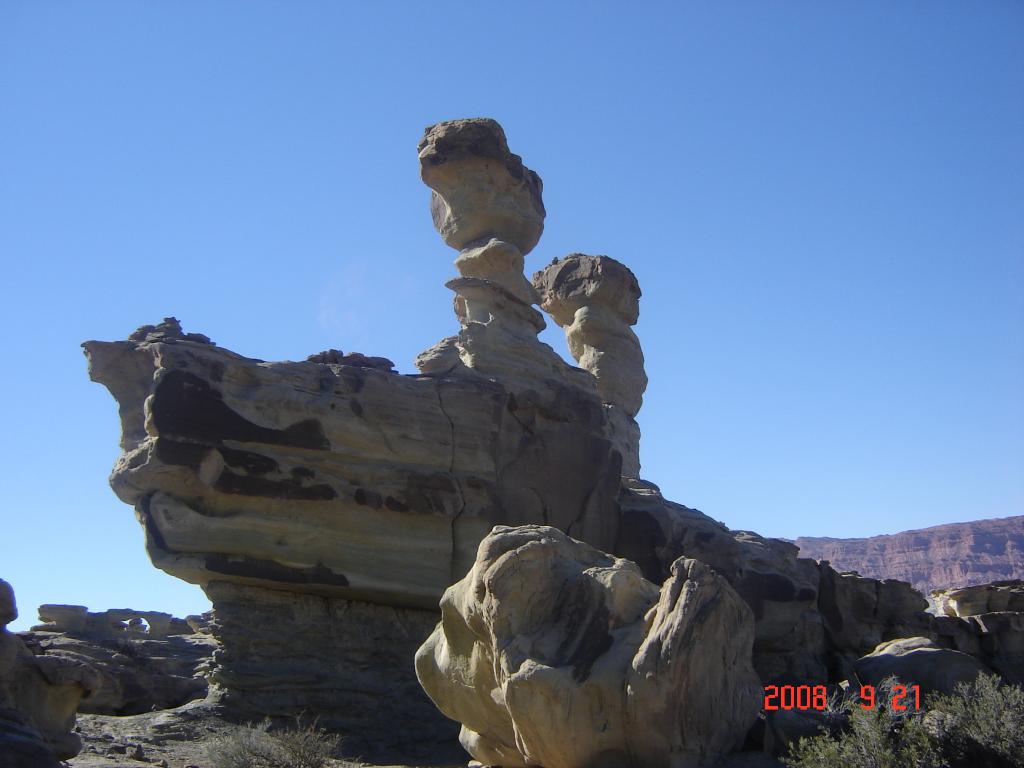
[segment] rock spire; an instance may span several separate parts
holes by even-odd
[[[539,303],[539,296],[524,275],[524,256],[539,242],[545,215],[540,177],[524,165],[521,158],[509,150],[504,131],[497,122],[487,117],[447,121],[428,127],[418,146],[422,181],[431,189],[431,210],[435,226],[446,243],[459,251],[455,264],[460,276],[445,283],[455,292],[454,309],[462,330],[421,354],[415,363],[423,373],[449,373],[467,368],[501,381],[515,391],[537,388],[538,381],[553,379],[592,390],[592,384],[563,362],[552,349],[535,338],[546,325],[542,314],[532,306]]]
[[[641,290],[636,277],[625,265],[609,257],[571,254],[535,274],[531,283],[541,297],[541,306],[565,332],[570,352],[579,365],[595,376],[600,397],[607,407],[612,439],[623,455],[623,474],[633,477],[639,477],[639,428],[634,418],[642,405],[642,397],[647,385],[643,355],[639,340],[631,327],[638,321]]]

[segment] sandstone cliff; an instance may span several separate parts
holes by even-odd
[[[802,537],[795,540],[802,556],[827,561],[838,571],[855,571],[867,577],[906,581],[925,594],[935,589],[955,588],[1001,580],[1024,578],[1024,515],[944,525],[866,538],[841,539],[822,537]]]

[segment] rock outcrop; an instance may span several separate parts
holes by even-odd
[[[977,585],[956,589],[936,590],[931,593],[931,599],[935,606],[936,612],[940,615],[965,618],[996,612],[1024,612],[1024,580],[1017,579]]]
[[[623,264],[606,256],[572,254],[535,273],[532,283],[541,298],[541,306],[565,332],[570,352],[579,365],[595,377],[600,396],[607,409],[612,438],[623,457],[623,474],[638,479],[640,471],[639,451],[640,431],[635,418],[642,404],[642,397],[647,385],[643,355],[639,340],[632,329],[639,317],[640,286],[632,272]]]
[[[84,606],[62,605],[44,605],[39,608],[40,624],[19,635],[29,649],[38,656],[59,656],[86,664],[98,672],[98,687],[78,705],[81,713],[127,715],[175,707],[206,695],[208,684],[202,675],[210,663],[217,643],[208,633],[196,631],[187,621],[165,613],[119,609],[91,613]]]
[[[0,579],[0,768],[47,768],[77,754],[81,748],[81,741],[73,731],[78,703],[99,687],[97,673],[86,664],[56,654],[34,655],[17,635],[11,634],[5,627],[18,616],[13,590],[7,582]]]
[[[126,342],[85,342],[91,378],[106,385],[120,405],[123,453],[110,478],[116,494],[136,510],[153,564],[208,591],[218,617],[212,629],[223,647],[216,653],[212,697],[247,716],[302,710],[315,700],[324,724],[352,725],[352,713],[364,705],[367,689],[352,669],[377,669],[376,691],[406,713],[408,742],[426,745],[451,733],[416,686],[411,654],[436,622],[437,603],[445,589],[469,570],[479,542],[494,524],[546,523],[608,551],[618,538],[620,454],[610,439],[607,419],[593,375],[569,365],[536,337],[543,324],[534,290],[523,274],[523,255],[537,242],[543,223],[540,180],[510,153],[499,125],[488,119],[434,125],[420,144],[421,175],[432,188],[435,220],[446,241],[460,249],[455,307],[462,331],[418,361],[423,375],[400,375],[383,359],[328,350],[302,362],[266,363],[221,349],[201,334],[185,334],[174,317],[139,330]],[[259,622],[244,628],[245,617],[279,610],[282,591],[329,621],[296,619],[310,640],[293,644],[310,658],[262,651],[285,646],[278,622]],[[394,744],[393,718],[358,724],[368,743]],[[395,636],[393,653],[367,667],[368,639]]]
[[[958,651],[942,648],[928,638],[913,637],[884,642],[856,662],[855,669],[861,684],[877,686],[886,678],[894,676],[907,685],[918,685],[922,696],[931,692],[952,693],[958,683],[971,683],[981,674],[990,674],[991,670],[971,655]]]
[[[926,595],[932,590],[957,588],[1009,579],[1024,579],[1024,515],[944,525],[867,538],[845,539],[814,537],[801,537],[795,541],[803,556],[830,562],[833,567],[841,571],[856,571],[864,576],[882,579],[898,579],[909,583]]]
[[[277,604],[278,590],[332,600],[326,611],[342,623],[347,616],[381,609],[386,626],[397,608],[410,610],[401,621],[426,631],[436,622],[436,604],[445,588],[469,569],[478,542],[494,524],[546,523],[610,549],[617,536],[619,456],[605,436],[602,406],[595,395],[566,385],[516,395],[483,376],[404,376],[374,367],[308,362],[264,363],[202,342],[166,337],[155,341],[86,343],[92,378],[106,384],[121,406],[123,452],[110,478],[117,496],[135,507],[153,564],[208,591],[218,615],[252,609],[254,592],[227,589],[227,584],[267,590],[267,604]],[[260,642],[238,646],[230,634],[223,636],[215,682],[248,681],[226,691],[221,700],[248,715],[260,715],[267,706],[252,678],[261,674],[245,653]],[[310,690],[334,691],[340,723],[365,694],[339,671],[343,666],[320,659],[321,674],[303,677]],[[273,622],[250,627],[270,644],[278,642],[280,627]],[[391,740],[393,731],[382,718],[376,729],[362,731],[371,739]],[[274,690],[281,670],[265,666],[263,693]],[[410,639],[405,679],[415,686],[410,655],[424,635]],[[425,728],[424,740],[444,732],[444,722]]]
[[[185,333],[175,318],[141,328],[125,341],[84,343],[92,378],[106,386],[119,404],[122,450],[110,482],[145,530],[147,550],[155,566],[204,588],[216,608],[210,630],[218,641],[206,701],[244,719],[315,712],[323,725],[348,731],[350,746],[367,756],[419,748],[434,758],[456,733],[417,685],[411,658],[438,622],[438,600],[477,563],[478,546],[494,526],[544,525],[640,567],[607,566],[626,579],[649,580],[700,604],[706,594],[727,595],[720,610],[733,614],[736,593],[753,615],[752,665],[764,681],[833,682],[849,678],[854,663],[884,641],[915,636],[1015,669],[1020,637],[1012,620],[979,621],[924,613],[925,600],[905,582],[861,577],[802,556],[792,543],[735,530],[662,497],[656,486],[639,479],[639,433],[634,420],[646,383],[639,344],[631,329],[638,315],[639,286],[629,269],[609,258],[573,255],[526,281],[523,257],[539,242],[544,216],[540,179],[509,151],[502,128],[490,119],[445,122],[428,128],[418,148],[422,178],[432,190],[433,219],[444,240],[457,250],[454,307],[460,330],[417,357],[418,375],[399,375],[389,359],[331,349],[299,362],[264,362],[216,346],[205,334]],[[681,665],[637,686],[648,692],[671,679],[665,710],[641,706],[667,742],[609,748],[696,760],[726,748],[727,738],[688,704],[686,714],[671,707],[701,698]],[[468,743],[482,755],[496,749],[519,761],[535,754],[565,760],[569,745],[547,746],[542,723],[525,748],[508,735],[508,700],[495,708]],[[541,302],[565,329],[581,369],[570,365],[536,338],[545,321],[535,305]],[[689,656],[704,629],[670,606],[652,612],[672,644],[684,634]],[[662,651],[637,644],[629,659],[642,667]],[[565,694],[588,702],[592,685],[570,680]],[[599,599],[586,591],[578,608],[588,610],[613,598],[614,588]],[[709,681],[710,711],[731,698]],[[572,760],[605,738],[589,733]],[[534,661],[562,651],[531,646]],[[743,705],[721,715],[735,726]],[[626,592],[656,596],[652,585]],[[656,629],[643,624],[641,640]]]
[[[1024,685],[1024,580],[1008,580],[958,589],[933,591],[931,597],[934,609],[941,617],[940,621],[966,620],[978,634],[978,655],[984,656],[990,665],[1007,680]]]
[[[635,563],[611,557],[546,526],[516,528],[497,527],[482,541],[471,573],[444,593],[441,622],[416,656],[419,679],[439,709],[462,724],[461,743],[483,765],[577,768],[596,765],[705,766],[741,744],[759,709],[760,687],[749,661],[754,630],[751,612],[725,581],[701,562],[682,559],[673,563],[671,576],[660,589],[644,579]]]

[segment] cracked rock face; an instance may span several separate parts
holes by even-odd
[[[498,527],[482,541],[472,571],[444,594],[441,622],[417,654],[417,673],[422,685],[443,713],[462,723],[460,741],[474,759],[485,765],[575,768],[597,765],[702,766],[739,747],[759,710],[759,681],[750,664],[754,622],[749,609],[723,579],[697,560],[678,560],[662,589],[644,579],[637,565],[608,555],[546,526],[526,526],[514,529]]]
[[[395,741],[384,716],[355,724],[345,713],[361,706],[364,686],[344,669],[359,668],[366,622],[347,618],[372,615],[379,644],[388,637],[408,654],[390,659],[397,669],[393,683],[379,685],[382,697],[394,693],[397,710],[409,714],[409,740],[432,744],[445,733],[443,718],[431,709],[415,683],[411,656],[436,621],[436,605],[444,590],[471,567],[479,540],[496,524],[546,523],[610,549],[618,533],[619,454],[605,436],[603,408],[595,393],[552,380],[517,393],[481,376],[402,376],[367,358],[329,354],[314,361],[271,363],[246,358],[204,341],[145,332],[132,341],[85,343],[92,378],[105,385],[119,402],[123,451],[110,478],[116,494],[135,509],[152,563],[171,574],[204,587],[218,615],[269,614],[282,593],[310,599],[331,621],[303,624],[310,643],[292,645],[312,651],[330,635],[339,655],[302,660],[288,652],[266,655],[260,650],[286,641],[277,621],[258,621],[241,630],[238,618],[214,624],[213,633],[223,645],[215,657],[214,679],[223,701],[249,716],[298,712],[315,702],[325,721],[354,727],[369,744]],[[391,679],[382,667],[376,673],[382,682]]]

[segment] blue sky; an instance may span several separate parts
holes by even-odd
[[[456,329],[447,288],[455,255],[433,231],[414,149],[425,125],[447,118],[487,115],[504,124],[512,149],[544,177],[548,227],[526,271],[573,251],[612,255],[635,270],[644,292],[639,326],[651,381],[640,416],[644,473],[670,497],[736,527],[777,536],[860,536],[1024,512],[1024,4],[1017,2],[686,2],[680,3],[0,2],[0,219],[3,439],[0,454],[7,479],[0,528],[0,575],[15,584],[25,628],[42,601],[197,613],[208,606],[200,591],[151,567],[139,526],[106,485],[119,437],[115,402],[88,378],[80,341],[118,338],[170,314],[234,351],[265,359],[297,359],[329,347],[387,356],[409,373],[415,354]],[[542,336],[564,355],[561,332],[553,327]]]

